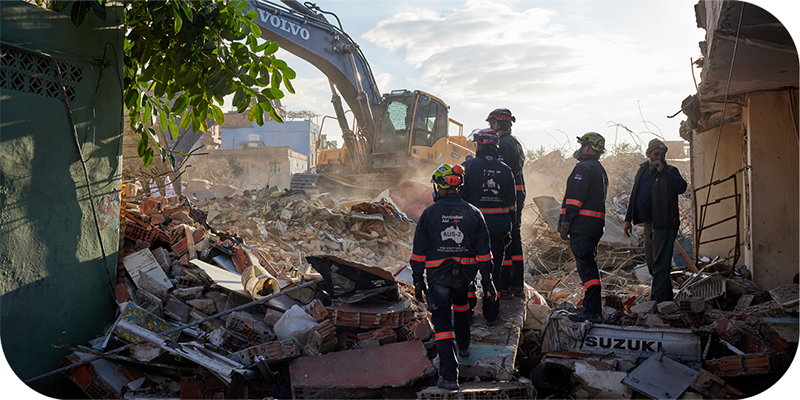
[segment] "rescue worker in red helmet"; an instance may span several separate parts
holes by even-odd
[[[581,147],[572,155],[580,161],[574,168],[569,176],[559,219],[559,232],[562,240],[569,240],[571,250],[576,261],[576,267],[583,284],[584,293],[582,313],[568,315],[570,320],[578,322],[588,321],[597,323],[602,322],[602,292],[598,267],[596,259],[599,240],[603,234],[605,222],[605,203],[608,185],[607,174],[599,160],[604,150],[605,139],[597,132],[589,132],[578,138]]]
[[[476,157],[464,162],[465,175],[464,184],[459,192],[462,198],[479,209],[483,215],[489,232],[493,262],[492,269],[487,271],[481,270],[481,284],[483,293],[482,312],[489,326],[497,325],[499,314],[499,304],[496,288],[501,286],[501,272],[505,249],[505,245],[510,238],[512,226],[515,219],[513,209],[516,203],[515,182],[512,170],[496,157],[500,138],[492,129],[483,129],[473,134],[473,139],[476,143]],[[476,305],[471,301],[471,308]]]
[[[434,203],[423,211],[416,227],[410,264],[412,268],[416,299],[421,302],[427,296],[427,305],[432,314],[431,320],[434,326],[436,347],[440,361],[438,386],[445,389],[458,390],[458,363],[456,357],[456,344],[460,358],[469,357],[470,331],[470,311],[468,303],[468,287],[475,278],[478,270],[490,270],[492,258],[487,227],[481,212],[459,196],[458,189],[463,183],[463,168],[459,165],[441,164],[434,172],[431,180],[434,184]]]
[[[516,202],[512,211],[515,211],[510,240],[506,248],[502,272],[501,287],[497,288],[501,299],[509,299],[512,294],[519,297],[524,297],[524,261],[522,247],[520,227],[522,212],[525,204],[526,192],[523,174],[523,170],[525,158],[523,147],[511,131],[511,126],[517,120],[507,108],[499,108],[490,112],[486,120],[490,124],[490,128],[499,135],[500,139],[498,151],[498,158],[510,167],[514,175],[515,181]]]

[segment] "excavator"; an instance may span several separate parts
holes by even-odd
[[[420,90],[394,90],[381,95],[369,65],[359,47],[345,31],[336,15],[308,2],[302,4],[294,0],[281,0],[282,4],[263,0],[249,0],[248,9],[258,12],[256,20],[261,29],[261,38],[279,43],[280,47],[310,63],[326,75],[331,89],[335,118],[342,132],[343,148],[318,150],[316,172],[299,173],[292,176],[291,189],[318,189],[322,191],[335,191],[344,188],[358,189],[370,192],[391,188],[415,176],[428,176],[435,167],[442,163],[458,164],[473,156],[475,147],[463,134],[463,126],[448,117],[449,106],[440,98]],[[342,97],[354,116],[352,127],[346,120]],[[448,136],[450,124],[458,126],[458,136]],[[336,19],[337,25],[330,23],[325,15]]]

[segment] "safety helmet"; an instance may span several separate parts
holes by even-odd
[[[598,133],[594,132],[587,132],[582,136],[577,138],[580,145],[588,144],[596,151],[600,152],[604,152],[605,148],[605,140],[603,136]]]
[[[486,128],[488,129],[482,129],[477,132],[473,133],[473,140],[479,145],[489,145],[498,146],[500,141],[498,134],[494,130]]]
[[[499,121],[509,121],[513,123],[516,120],[509,109],[505,108],[499,108],[492,111],[488,116],[486,120],[488,123],[492,119]]]
[[[439,188],[448,189],[459,187],[463,181],[462,175],[464,171],[463,167],[458,164],[452,166],[446,163],[444,163],[437,167],[432,176],[431,182],[438,186]]]

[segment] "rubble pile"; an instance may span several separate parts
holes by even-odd
[[[90,398],[119,398],[141,395],[189,398],[218,398],[237,393],[245,398],[318,398],[322,392],[337,398],[353,391],[368,395],[385,386],[403,388],[436,374],[428,355],[433,347],[431,316],[413,297],[413,287],[394,278],[410,255],[414,225],[387,200],[338,202],[327,194],[308,196],[302,193],[245,191],[241,194],[193,202],[183,196],[127,199],[123,202],[120,259],[114,296],[120,311],[116,322],[87,346],[60,346],[73,352],[62,362],[67,374]],[[342,353],[345,360],[361,359],[364,368],[376,368],[358,355],[365,350],[379,347],[374,360],[383,360],[387,354],[396,359],[398,371],[407,367],[408,357],[416,357],[413,369],[396,382],[349,382],[347,387],[323,382],[302,372],[303,379],[290,372],[289,365],[301,372],[324,360],[327,353]],[[309,366],[303,357],[316,357]]]
[[[406,216],[425,208],[421,203],[385,192],[374,199],[346,199],[288,190],[226,190],[223,185],[202,184],[190,197],[123,198],[118,280],[113,292],[120,311],[116,322],[87,346],[55,345],[71,352],[63,361],[64,373],[91,398],[169,397],[174,398],[493,398],[742,398],[763,392],[783,375],[796,354],[798,338],[798,281],[769,291],[760,290],[741,270],[720,260],[704,260],[696,267],[676,252],[672,274],[675,302],[649,302],[650,279],[639,237],[626,238],[621,233],[628,194],[641,156],[617,154],[602,159],[610,178],[606,232],[597,255],[603,292],[603,323],[573,322],[566,317],[580,308],[584,291],[568,244],[559,238],[556,227],[564,182],[574,163],[554,152],[529,165],[529,187],[537,187],[523,214],[523,244],[526,262],[525,297],[501,302],[501,323],[491,328],[483,320],[479,297],[471,325],[472,354],[460,359],[461,390],[455,393],[435,387],[438,362],[429,311],[414,298],[407,262],[411,254],[415,223]],[[682,196],[682,212],[691,212],[691,196]],[[685,215],[681,232],[691,232],[691,215]],[[430,198],[420,185],[417,198]]]

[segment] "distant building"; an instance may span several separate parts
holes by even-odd
[[[288,146],[293,151],[306,156],[307,160],[302,172],[315,166],[317,161],[315,149],[319,133],[319,126],[310,120],[277,122],[273,121],[265,121],[261,127],[256,123],[247,120],[247,114],[229,113],[225,115],[225,123],[221,126],[215,126],[214,129],[218,130],[221,140],[220,149],[236,150],[237,149],[265,147],[279,147]]]
[[[667,158],[671,160],[678,159],[685,159],[689,158],[690,154],[690,144],[688,141],[680,140],[675,140],[673,141],[664,141],[665,145],[668,147]]]
[[[308,157],[292,150],[289,146],[272,147],[260,143],[253,147],[248,146],[238,149],[220,149],[209,152],[207,156],[210,160],[223,159],[233,162],[241,168],[240,175],[242,179],[242,185],[241,190],[258,189],[263,189],[268,186],[272,187],[289,188],[292,174],[305,172],[308,161]]]

